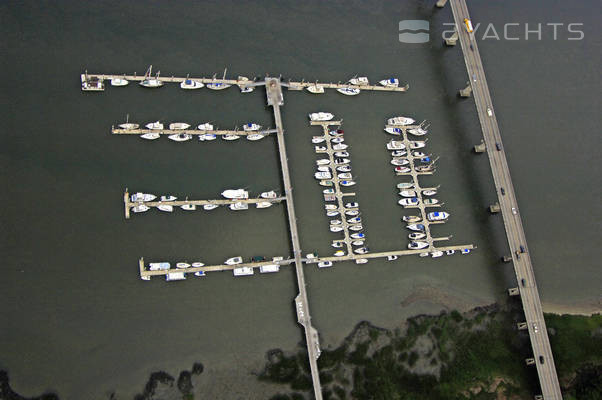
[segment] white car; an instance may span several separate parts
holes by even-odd
[[[538,327],[536,323],[533,323],[533,329],[534,333],[538,333]]]
[[[513,208],[511,209],[513,214],[516,215],[517,213],[517,211],[515,207],[511,207]]]
[[[489,117],[490,115],[490,118],[493,114],[491,108],[487,108],[487,113]]]

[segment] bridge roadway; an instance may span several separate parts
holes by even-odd
[[[322,400],[322,396],[319,373],[317,362],[320,352],[317,330],[311,324],[311,319],[308,302],[299,237],[298,235],[297,222],[293,200],[291,180],[288,167],[288,161],[285,144],[283,126],[281,116],[280,107],[283,103],[282,88],[280,84],[280,80],[276,78],[266,78],[266,92],[268,104],[273,107],[274,117],[276,126],[280,160],[285,191],[288,218],[295,263],[296,273],[299,292],[295,300],[298,321],[304,328],[309,361],[314,391],[314,396],[316,400]]]
[[[468,33],[464,24],[464,18],[470,19],[465,0],[451,0],[450,2],[456,25],[459,32],[459,37],[484,138],[501,209],[509,246],[512,252],[514,267],[527,324],[543,397],[547,400],[561,400],[562,398],[539,296],[532,265],[518,208],[516,197],[502,143],[499,129],[493,107],[474,33]],[[525,248],[525,253],[517,252],[521,245]],[[505,195],[501,195],[501,188],[505,189]],[[487,112],[491,109],[491,117]],[[543,356],[543,363],[539,360]]]

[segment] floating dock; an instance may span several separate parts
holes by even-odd
[[[238,130],[209,130],[187,129],[179,129],[175,130],[165,129],[128,129],[116,128],[113,126],[110,133],[117,135],[141,135],[151,133],[156,133],[162,135],[186,134],[188,135],[199,136],[207,134],[213,134],[217,136],[235,135],[242,136],[247,136],[256,134],[260,134],[266,136],[277,132],[276,129],[250,131]]]

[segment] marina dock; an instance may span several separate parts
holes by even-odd
[[[113,126],[110,133],[117,135],[141,135],[151,133],[156,133],[160,135],[172,135],[177,134],[198,135],[213,134],[219,136],[234,135],[243,136],[247,136],[255,134],[260,134],[265,136],[277,132],[276,129],[260,130],[255,131],[233,130],[209,130],[187,129],[179,129],[175,130],[165,129],[128,129],[116,128]]]

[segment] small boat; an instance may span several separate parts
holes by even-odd
[[[144,81],[143,79],[140,83],[141,86],[146,87],[152,88],[159,87],[163,86],[163,82],[159,79],[160,72],[158,72],[155,78],[151,78],[152,70],[152,66],[151,64],[149,68],[147,71],[144,76]]]
[[[129,123],[129,114],[127,114],[126,117],[126,122],[122,124],[119,124],[118,126],[123,129],[137,129],[139,128],[139,124],[135,123]]]
[[[439,200],[434,198],[429,198],[427,199],[426,199],[422,202],[426,205],[432,205],[439,204]]]
[[[344,134],[344,130],[342,129],[335,129],[337,130],[333,130],[329,131],[329,134],[332,136],[340,136]]]
[[[338,212],[340,211],[330,210],[326,212],[326,215],[329,217],[334,217],[339,215],[340,213]]]
[[[236,140],[240,138],[240,136],[233,134],[225,134],[227,135],[223,135],[222,138],[223,140],[230,141]]]
[[[243,261],[242,257],[238,256],[237,257],[233,257],[226,260],[225,263],[227,265],[234,265],[242,263]]]
[[[312,139],[312,143],[314,144],[318,144],[324,142],[325,140],[326,139],[322,136],[314,136]]]
[[[389,261],[393,261],[398,259],[398,256],[396,255],[389,255],[388,257],[387,255],[387,260]]]
[[[330,164],[330,160],[328,159],[320,159],[316,160],[316,165],[321,166],[329,165]]]
[[[188,129],[190,126],[190,124],[182,122],[177,122],[173,123],[170,123],[169,125],[169,129],[172,130],[179,130]]]
[[[335,157],[342,157],[340,158],[348,157],[350,156],[349,152],[345,151],[338,151],[334,153]]]
[[[345,95],[352,96],[356,95],[360,93],[360,89],[356,88],[348,87],[344,87],[346,88],[338,88],[337,91]]]
[[[333,150],[344,150],[348,148],[348,145],[341,143],[339,143],[332,146]]]
[[[398,116],[399,117],[394,117],[387,120],[387,124],[390,125],[399,125],[403,126],[412,124],[416,121],[413,119],[408,117]]]
[[[430,245],[426,242],[420,241],[413,241],[408,244],[408,249],[423,249],[428,247]]]
[[[185,204],[180,207],[182,210],[193,211],[197,209],[197,206],[193,204]]]
[[[256,141],[264,138],[266,135],[258,133],[253,133],[246,136],[247,140],[252,141]]]
[[[337,176],[338,179],[352,179],[352,175],[353,174],[345,172],[347,173],[339,173]]]
[[[203,204],[203,209],[209,211],[215,209],[219,207],[219,205],[215,204],[205,204],[204,206]]]
[[[343,165],[348,164],[350,163],[350,159],[346,158],[336,158],[335,161],[335,165]]]
[[[394,171],[400,173],[409,173],[411,170],[411,168],[404,166],[399,166],[395,167]]]
[[[414,198],[404,198],[399,200],[397,204],[401,205],[405,207],[409,206],[416,205],[419,203],[418,198],[412,197]]]
[[[365,234],[363,233],[354,233],[350,235],[351,238],[356,239],[363,239],[365,238]]]
[[[432,252],[431,255],[432,258],[436,258],[440,257],[444,255],[443,251],[434,251],[436,252]]]
[[[350,225],[351,224],[361,223],[361,218],[359,217],[355,217],[347,219],[347,221]]]
[[[187,141],[192,139],[192,135],[183,133],[178,133],[180,134],[173,134],[168,136],[168,139],[178,142],[180,142]]]
[[[169,212],[173,212],[173,207],[172,205],[168,205],[160,204],[162,205],[158,205],[157,207],[160,211]]]
[[[428,257],[429,255],[429,253],[427,252],[423,252],[418,255],[421,257]]]
[[[361,259],[356,259],[355,262],[357,264],[364,264],[368,263],[368,259],[364,258],[359,258]]]
[[[139,213],[148,211],[151,208],[143,204],[138,204],[132,208],[132,211],[135,213]]]
[[[147,129],[157,130],[161,130],[164,129],[164,125],[159,121],[157,121],[155,122],[149,123],[145,125]]]
[[[455,252],[455,250],[447,250],[445,251],[446,255],[453,255]]]
[[[321,180],[326,179],[331,179],[332,177],[331,172],[319,171],[314,174],[315,179]]]
[[[246,131],[256,131],[262,128],[262,126],[255,123],[248,123],[244,125],[243,126],[243,130]]]
[[[351,167],[348,165],[342,165],[344,166],[340,166],[336,167],[336,170],[339,172],[349,172],[351,171]]]
[[[416,169],[417,172],[430,172],[434,171],[434,169],[432,165],[427,165],[423,166],[417,166]]]
[[[196,271],[198,272],[194,272],[194,275],[198,277],[201,277],[206,275],[204,271]]]
[[[334,253],[334,256],[338,257],[345,256],[345,251],[341,250],[339,250]]]
[[[422,158],[428,156],[424,153],[419,151],[415,151],[411,153],[414,158]]]
[[[422,219],[422,217],[418,216],[403,216],[402,219],[402,221],[412,223],[420,222]]]
[[[412,182],[404,182],[397,184],[397,188],[400,189],[410,189],[414,187],[414,183]]]
[[[176,264],[176,268],[180,268],[182,269],[189,268],[191,265],[189,263],[183,262],[179,262]]]
[[[379,81],[379,84],[386,87],[398,87],[399,85],[399,80],[396,78],[389,78],[387,79],[386,79]]]
[[[212,83],[205,84],[207,88],[213,90],[222,90],[230,87],[231,85],[226,83],[220,82],[212,82]],[[226,69],[223,76],[221,80],[225,80],[226,76]],[[213,78],[215,81],[215,74]]]
[[[248,191],[247,191],[243,189],[229,189],[224,191],[220,194],[225,198],[232,199],[248,199],[249,197]]]
[[[359,215],[359,211],[357,210],[346,210],[345,213],[345,215],[350,216],[355,216]]]
[[[423,231],[425,230],[425,226],[422,224],[409,224],[408,223],[407,228],[413,231]]]
[[[353,250],[354,253],[359,254],[364,254],[368,253],[369,249],[366,247],[361,247]]]
[[[315,146],[315,152],[325,152],[327,151],[327,147],[323,146]]]
[[[353,231],[359,231],[363,230],[363,226],[360,224],[355,224],[357,225],[353,225],[349,226],[349,229]]]
[[[400,135],[402,134],[402,130],[400,128],[392,127],[385,127],[384,129],[387,133],[395,135]]]
[[[82,84],[81,86],[83,91],[104,91],[105,89],[104,80],[100,79],[97,78],[99,77],[88,77],[87,73],[81,75],[81,80]]]
[[[259,209],[271,207],[273,204],[273,203],[266,201],[262,202],[260,202],[256,203],[256,208],[260,208]]]
[[[168,195],[164,195],[160,197],[160,201],[173,201],[177,200],[177,198],[176,196]]]
[[[404,150],[406,146],[405,146],[404,142],[391,140],[387,144],[387,149],[390,150]]]
[[[335,192],[335,190],[331,188],[328,188],[323,190],[323,194],[334,194]]]
[[[199,140],[202,141],[210,141],[218,139],[216,134],[212,134],[206,133],[208,134],[200,135],[199,136]]]
[[[169,262],[157,262],[153,263],[149,263],[149,270],[152,271],[165,270],[169,270],[171,267]]]
[[[337,205],[331,204],[325,204],[325,210],[335,210],[339,207]]]
[[[334,219],[336,220],[331,220],[330,223],[330,225],[342,225],[342,221],[340,220],[338,220]]]
[[[261,273],[268,273],[279,272],[279,267],[281,267],[277,264],[266,264],[268,265],[263,265],[259,267],[260,274]]]
[[[333,241],[331,245],[332,247],[337,248],[342,248],[344,245],[344,243],[340,241]]]
[[[403,197],[414,197],[416,196],[416,192],[412,190],[403,190],[399,192],[399,195]]]
[[[369,85],[369,81],[367,77],[356,77],[352,78],[347,82],[353,85],[363,86],[365,85]]]
[[[266,192],[262,192],[260,195],[260,198],[271,199],[277,198],[277,193],[274,191],[270,191]]]
[[[159,138],[160,136],[160,134],[155,132],[150,132],[152,133],[147,133],[139,136],[142,138],[148,140],[154,140]]]
[[[246,210],[250,207],[249,206],[247,203],[239,202],[235,202],[237,203],[230,204],[229,207],[230,209],[235,211],[238,210]]]
[[[324,87],[320,85],[314,84],[315,85],[308,86],[307,89],[310,93],[316,94],[320,94],[324,93]]]
[[[254,269],[251,267],[241,267],[239,268],[234,268],[233,271],[233,275],[236,276],[247,276],[254,275]]]
[[[318,166],[317,169],[317,171],[326,172],[330,172],[330,167],[328,166]]]
[[[353,246],[364,246],[365,242],[365,240],[363,239],[356,239],[358,240],[353,240],[352,243]]]
[[[253,86],[247,86],[245,83],[249,82],[253,83],[246,77],[242,76],[238,76],[238,81],[241,82],[239,81],[246,82],[241,84],[236,85],[239,86],[241,93],[249,93],[254,91],[255,87]]]
[[[356,184],[356,182],[351,180],[345,180],[340,182],[340,185],[345,186],[352,186]]]
[[[410,141],[410,149],[413,149],[424,148],[426,144],[425,141]]]
[[[323,112],[318,112],[314,113],[310,113],[308,118],[312,121],[328,121],[333,119],[334,117],[335,116],[331,113]]]
[[[408,165],[410,161],[404,158],[394,158],[391,160],[391,164],[394,165],[399,166]]]
[[[470,249],[462,249],[461,252],[461,254],[468,254],[470,253]]]
[[[446,212],[432,212],[427,214],[427,219],[428,217],[429,221],[442,221],[448,219],[450,214]]]
[[[345,139],[342,137],[335,137],[330,140],[333,143],[343,143]]]
[[[402,157],[406,156],[407,152],[404,150],[394,150],[396,151],[392,151],[391,156],[394,157]]]
[[[426,234],[421,232],[413,232],[409,234],[408,237],[413,240],[422,239],[426,237]]]
[[[130,197],[131,202],[142,202],[140,201],[148,202],[152,201],[156,199],[156,196],[151,194],[143,193],[139,192],[134,194]]]
[[[359,207],[359,203],[355,202],[350,202],[345,204],[345,208],[357,208]]]
[[[324,262],[319,262],[318,265],[319,268],[328,268],[333,266],[333,262],[331,261],[322,261]]]
[[[180,83],[180,87],[181,89],[190,90],[199,89],[205,86],[204,85],[203,83],[195,80],[189,79],[189,75],[187,75],[186,79]]]
[[[418,128],[413,128],[408,130],[408,134],[409,133],[416,136],[422,136],[427,134],[428,132],[428,131],[420,127]]]
[[[210,131],[214,130],[214,126],[210,123],[205,123],[198,125],[197,129],[203,131]]]
[[[322,186],[324,186],[328,187],[333,186],[333,182],[330,180],[322,180],[318,183]]]
[[[334,233],[343,231],[343,227],[342,226],[332,225],[334,226],[330,226],[330,231]]]
[[[125,86],[129,84],[129,82],[127,79],[123,78],[112,78],[110,82],[111,84],[111,86],[120,87]]]
[[[432,196],[437,194],[437,190],[423,190],[422,193],[422,195],[427,196]]]

